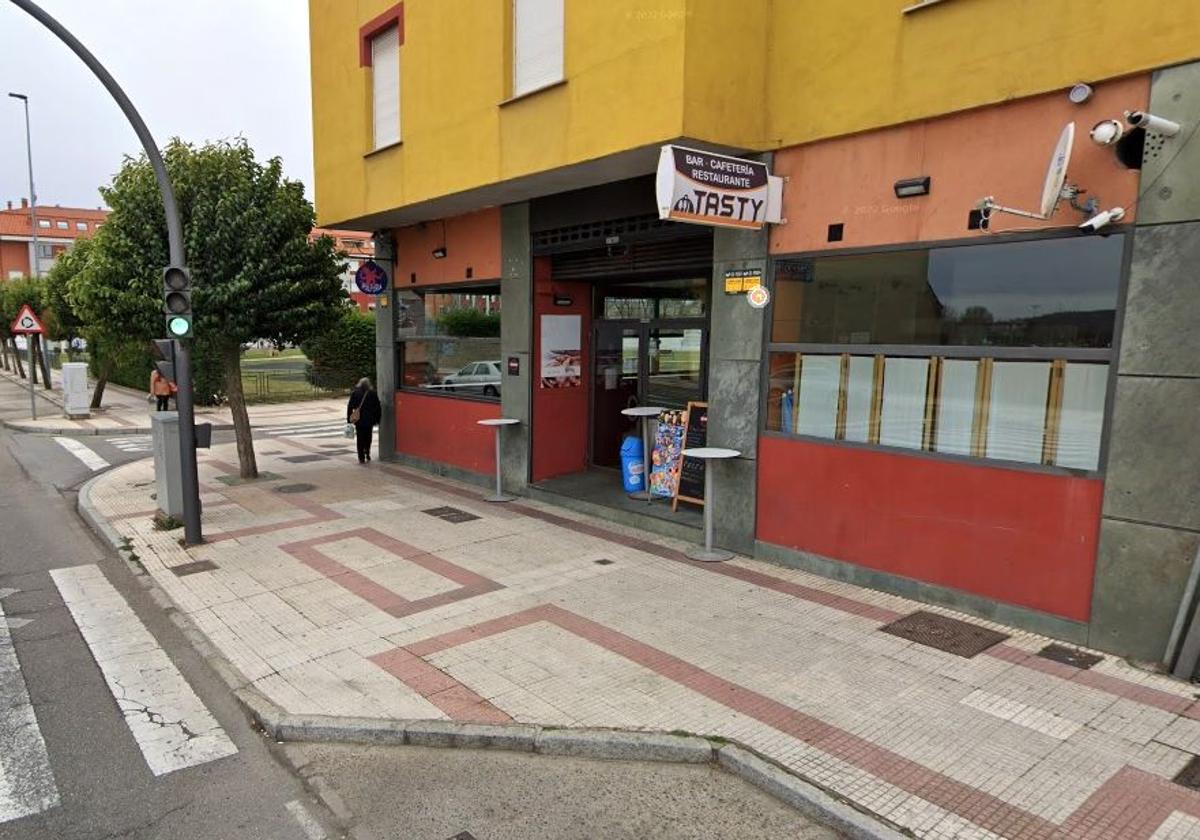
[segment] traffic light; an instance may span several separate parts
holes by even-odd
[[[154,363],[160,375],[173,382],[176,380],[175,361],[175,339],[153,339],[154,353],[157,357]]]
[[[164,310],[166,317],[166,332],[173,339],[189,338],[193,336],[192,324],[193,318],[191,299],[191,280],[189,271],[181,266],[168,266],[163,273]]]

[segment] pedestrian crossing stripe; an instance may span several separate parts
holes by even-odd
[[[151,772],[158,776],[236,754],[237,748],[124,598],[95,564],[51,570],[50,574],[104,678]]]
[[[3,701],[3,724],[0,728],[0,824],[42,812],[59,804],[59,795],[46,747],[8,628],[17,626],[18,619],[5,619],[3,609],[0,605],[0,697]]]
[[[279,424],[257,427],[256,430],[269,437],[287,437],[299,439],[321,439],[342,437],[344,425],[340,422],[319,421],[312,422],[289,424]]]

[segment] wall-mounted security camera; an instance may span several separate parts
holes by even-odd
[[[1078,226],[1079,230],[1088,233],[1095,233],[1110,224],[1118,222],[1124,218],[1125,210],[1120,207],[1115,207],[1108,210],[1100,212]]]
[[[1179,132],[1181,127],[1179,123],[1141,111],[1126,111],[1125,115],[1128,123],[1133,126],[1168,137],[1174,136]]]
[[[1109,119],[1097,123],[1091,130],[1089,135],[1093,142],[1101,146],[1109,146],[1118,142],[1125,133],[1125,128],[1119,120]]]

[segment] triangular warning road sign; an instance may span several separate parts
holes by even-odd
[[[22,308],[11,326],[11,331],[15,334],[43,334],[45,330],[41,322],[28,304],[24,304]]]

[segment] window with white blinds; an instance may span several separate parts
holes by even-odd
[[[513,0],[513,96],[517,96],[563,80],[564,0]]]
[[[391,27],[371,39],[372,83],[373,148],[377,149],[400,142],[400,82],[399,27]]]

